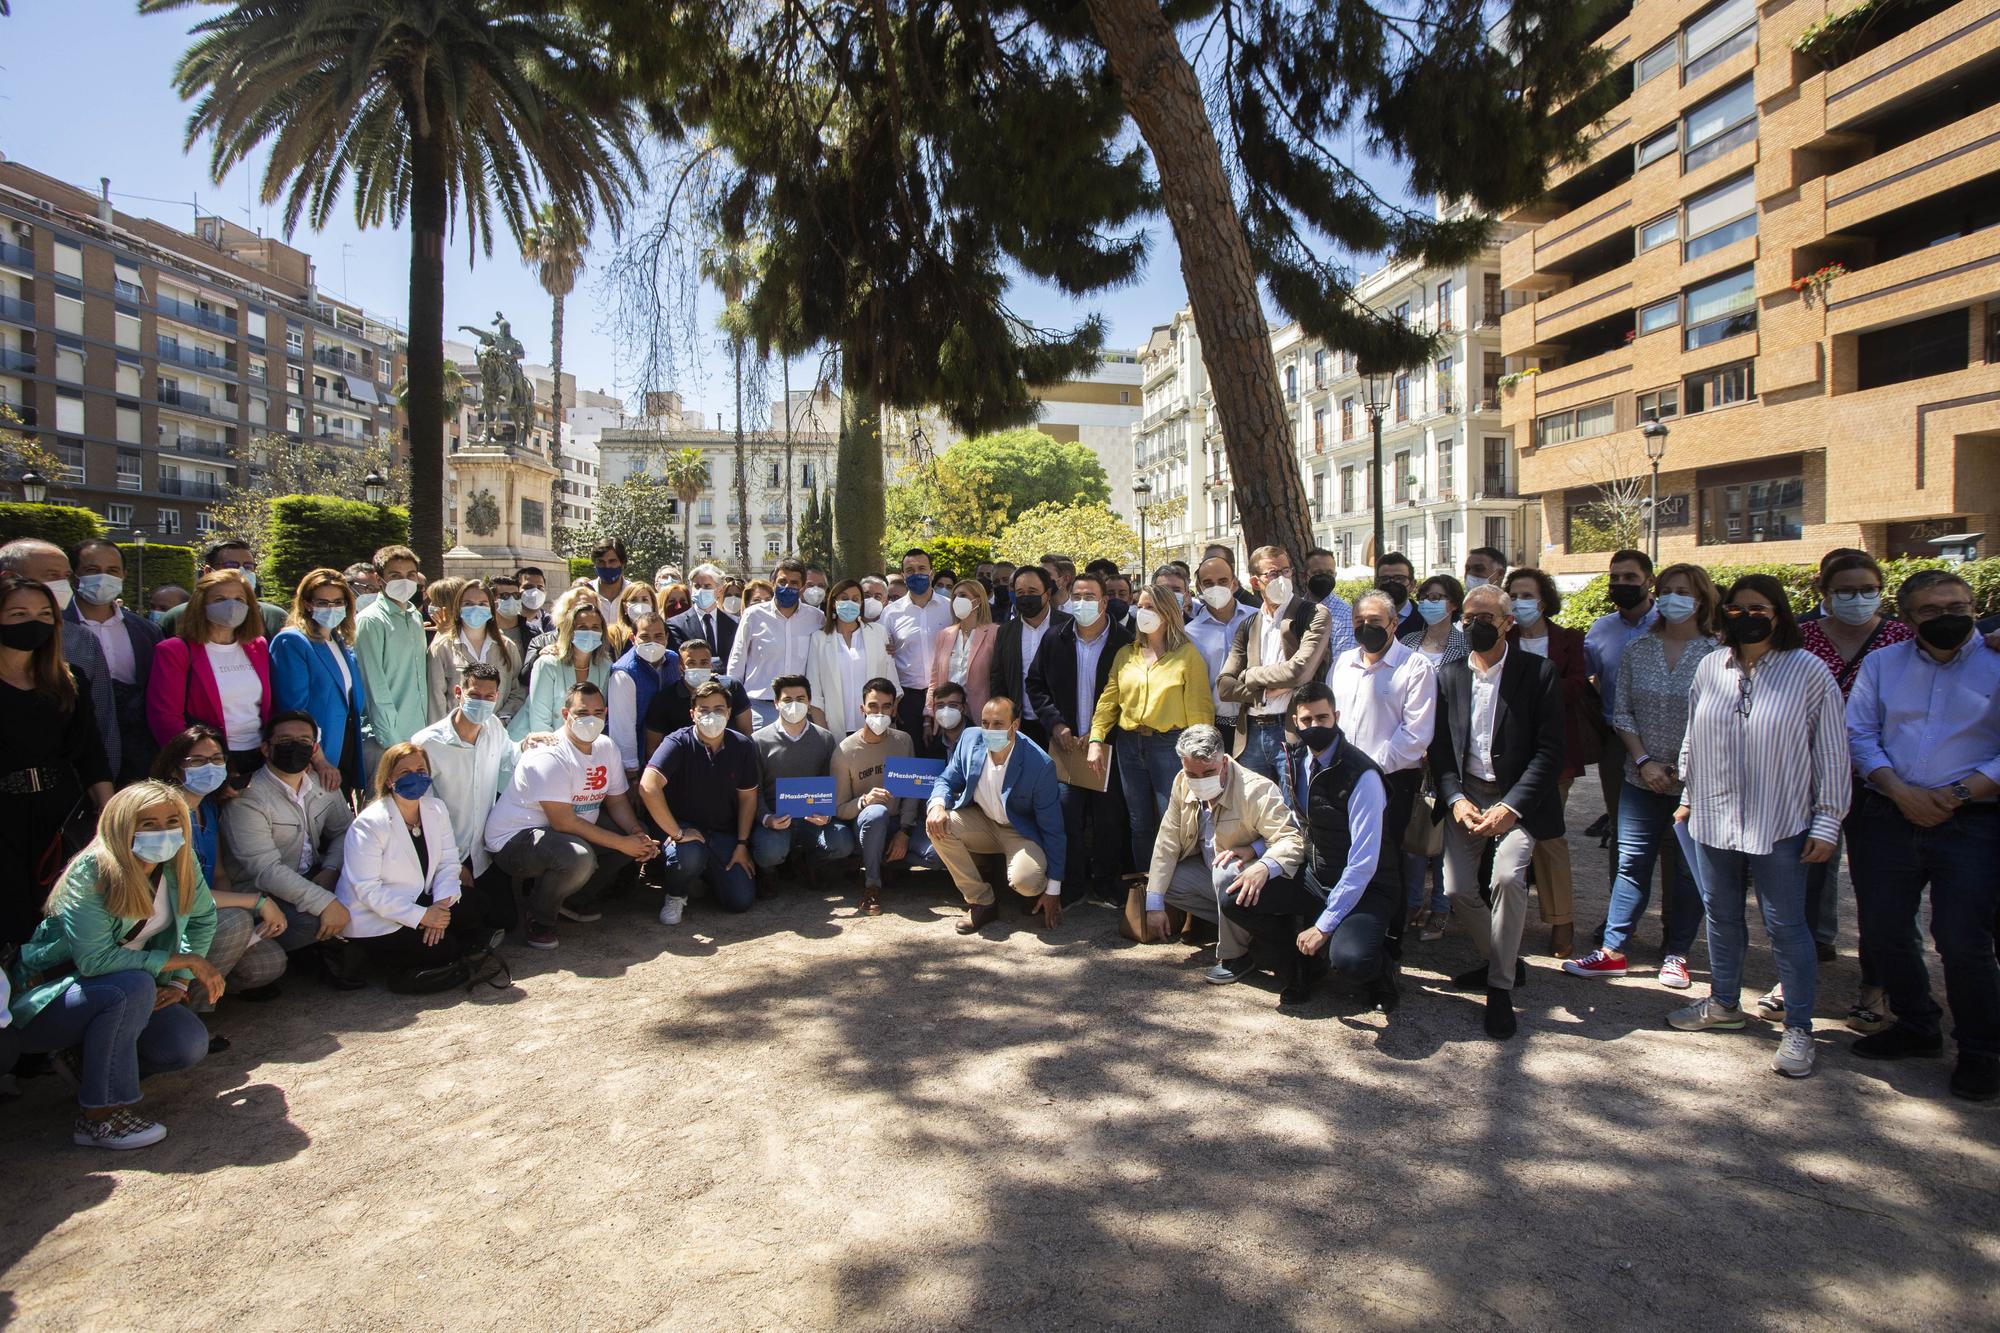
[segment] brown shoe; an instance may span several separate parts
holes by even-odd
[[[957,933],[964,935],[974,934],[998,918],[999,912],[997,902],[980,905],[970,905],[966,916],[957,923],[956,928]]]
[[[869,887],[864,890],[861,900],[860,909],[863,915],[874,917],[882,915],[882,908],[879,895],[879,887]]]
[[[1565,959],[1571,956],[1573,948],[1573,940],[1574,928],[1572,923],[1551,926],[1549,951],[1550,955],[1558,959]]]

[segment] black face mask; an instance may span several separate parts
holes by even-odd
[[[309,768],[315,745],[311,742],[296,739],[276,743],[271,747],[269,762],[272,768],[284,775],[296,775]]]
[[[1724,635],[1732,644],[1745,645],[1758,644],[1770,639],[1775,629],[1775,622],[1761,617],[1746,615],[1734,619],[1724,618]]]
[[[1114,622],[1123,622],[1130,609],[1129,605],[1124,599],[1113,598],[1108,601],[1106,608],[1107,617]]]
[[[1332,594],[1335,588],[1336,580],[1332,574],[1322,572],[1309,575],[1306,582],[1307,589],[1313,599],[1322,601]]]
[[[1497,626],[1483,621],[1475,621],[1465,625],[1463,631],[1468,648],[1473,652],[1484,653],[1491,651],[1500,641],[1500,632]]]
[[[1408,589],[1400,582],[1378,582],[1377,587],[1391,597],[1393,602],[1399,609],[1404,606],[1408,598]]]
[[[1967,615],[1947,614],[1935,617],[1917,626],[1916,633],[1923,642],[1942,651],[1955,649],[1963,644],[1974,629],[1973,618]]]
[[[1354,631],[1357,642],[1367,652],[1373,654],[1383,652],[1389,644],[1390,634],[1388,630],[1380,626],[1372,624],[1362,624],[1355,627]]]
[[[1039,615],[1045,607],[1045,597],[1038,593],[1024,593],[1016,596],[1014,604],[1021,616],[1031,619]]]
[[[55,624],[39,620],[28,620],[0,626],[0,644],[17,651],[33,652],[39,649],[53,637],[56,631]]]
[[[1322,752],[1337,741],[1340,733],[1336,726],[1311,726],[1301,729],[1300,735],[1309,752],[1316,754]]]
[[[1611,584],[1608,589],[1609,600],[1620,610],[1628,610],[1636,608],[1645,600],[1647,593],[1643,585],[1627,584]]]

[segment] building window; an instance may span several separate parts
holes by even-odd
[[[1637,316],[1637,332],[1642,335],[1658,331],[1676,324],[1679,319],[1679,299],[1675,297],[1640,309]]]
[[[1409,324],[1411,305],[1406,301],[1395,307],[1394,316],[1397,321],[1405,325]]]
[[[1638,142],[1636,149],[1636,165],[1641,168],[1674,152],[1678,136],[1675,127],[1670,127]]]
[[[1394,480],[1392,493],[1395,501],[1399,503],[1408,501],[1411,497],[1411,454],[1407,450],[1396,452],[1392,458],[1393,475]]]
[[[1615,405],[1610,399],[1574,410],[1550,414],[1539,418],[1537,425],[1539,442],[1545,446],[1611,434],[1615,424]]]
[[[52,480],[65,483],[83,484],[86,480],[84,447],[80,444],[68,441],[58,441],[54,449],[60,465],[57,474]]]
[[[1448,437],[1438,441],[1437,450],[1438,485],[1442,494],[1447,497],[1452,494],[1455,486],[1455,437]]]
[[[1437,539],[1438,547],[1435,562],[1449,564],[1455,563],[1454,546],[1454,520],[1448,516],[1442,516],[1437,523]]]
[[[1314,408],[1313,417],[1313,443],[1316,450],[1324,450],[1326,442],[1326,433],[1327,411],[1324,407]]]
[[[137,409],[120,406],[116,408],[116,438],[123,443],[137,444],[141,442],[141,414]]]
[[[1504,517],[1486,517],[1485,522],[1485,537],[1484,544],[1505,552],[1508,548],[1508,520]]]
[[[781,554],[781,542],[779,538],[771,537],[765,541],[765,551],[767,555],[776,556]]]
[[[703,559],[711,559],[714,554],[714,541],[710,539],[703,539],[698,542],[698,551]]]
[[[1351,512],[1356,508],[1356,489],[1355,485],[1356,469],[1352,466],[1345,466],[1340,469],[1339,486],[1340,508],[1342,513]]]
[[[1638,250],[1643,252],[1675,240],[1679,235],[1679,214],[1671,213],[1640,226],[1638,230]]]
[[[1750,400],[1754,395],[1754,372],[1752,362],[1744,361],[1685,378],[1682,388],[1683,413],[1689,415]]]
[[[112,503],[105,506],[105,516],[107,524],[115,529],[128,529],[132,527],[135,513],[134,506],[130,504]]]
[[[1968,369],[1971,339],[1970,322],[1966,309],[1959,309],[1863,334],[1857,340],[1857,389],[1864,390]]]
[[[1641,422],[1678,416],[1679,388],[1667,388],[1637,395],[1637,416]]]
[[[1756,0],[1725,0],[1686,24],[1682,32],[1684,50],[1682,83],[1691,83],[1732,55],[1749,47],[1755,39],[1756,23]]]
[[[57,274],[81,282],[83,278],[82,250],[79,243],[55,236],[53,249],[54,265]]]
[[[1325,473],[1315,470],[1312,475],[1311,506],[1315,520],[1322,516],[1325,498]]]
[[[142,395],[142,372],[140,366],[121,359],[116,365],[114,387],[118,394],[136,398]]]
[[[703,498],[698,502],[697,521],[703,524],[713,524],[713,501],[707,498]]]
[[[119,451],[116,464],[118,489],[127,490],[138,490],[142,488],[142,464],[141,455],[135,452]]]
[[[211,512],[204,510],[197,513],[195,524],[195,530],[198,535],[206,535],[212,533],[216,526],[214,518]]]
[[[1798,456],[1731,468],[1707,470],[1696,474],[1701,517],[1698,541],[1703,545],[1729,544],[1799,539],[1803,528],[1803,481]]]
[[[1352,438],[1355,433],[1354,422],[1356,401],[1350,397],[1342,400],[1340,406],[1340,438],[1344,440]]]
[[[1400,421],[1408,419],[1411,414],[1410,399],[1410,377],[1406,374],[1397,377],[1394,384],[1394,399],[1396,419]]]
[[[1314,388],[1324,387],[1326,380],[1326,355],[1324,349],[1317,349],[1313,354]]]
[[[84,434],[84,403],[81,394],[77,391],[58,389],[56,401],[56,426],[59,431],[72,434]]]
[[[84,379],[85,355],[82,349],[59,345],[57,350],[56,365],[56,376],[59,381],[81,385]]]
[[[1757,210],[1753,174],[1746,173],[1686,201],[1686,209],[1684,260],[1692,260],[1757,233]]]
[[[1755,329],[1757,325],[1753,269],[1746,268],[1686,289],[1684,350],[1693,350]]]
[[[59,331],[81,336],[83,332],[83,320],[84,304],[82,299],[57,291],[54,295],[55,324]]]
[[[1753,82],[1747,78],[1690,109],[1682,119],[1683,171],[1690,171],[1753,139],[1756,134],[1756,108]]]
[[[182,522],[180,511],[174,509],[162,508],[157,510],[158,530],[162,535],[177,535],[181,532]]]
[[[1288,365],[1285,371],[1285,395],[1287,403],[1293,403],[1297,401],[1297,371],[1296,366]]]
[[[1507,478],[1507,460],[1511,441],[1506,437],[1485,437],[1483,444],[1483,476],[1482,493],[1488,497],[1506,496],[1510,493]]]
[[[1676,67],[1678,60],[1678,43],[1676,38],[1670,38],[1640,57],[1636,63],[1635,76],[1635,86],[1641,86],[1652,79]]]
[[[1452,313],[1453,284],[1448,280],[1439,283],[1436,295],[1437,321],[1439,330],[1449,330],[1454,327]]]

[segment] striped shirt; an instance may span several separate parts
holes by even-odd
[[[1802,650],[1771,650],[1747,673],[1739,668],[1734,650],[1710,653],[1697,667],[1690,693],[1689,719],[1677,766],[1686,785],[1683,801],[1690,809],[1689,833],[1704,846],[1752,855],[1768,855],[1774,844],[1808,829],[1811,837],[1833,843],[1851,797],[1852,782],[1842,695],[1832,675],[1817,657]]]

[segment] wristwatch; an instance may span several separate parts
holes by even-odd
[[[1961,802],[1970,802],[1973,798],[1973,792],[1962,782],[1953,782],[1948,789],[1951,795]]]

